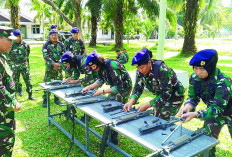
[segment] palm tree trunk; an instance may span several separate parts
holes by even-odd
[[[12,1],[8,1],[10,2],[10,18],[11,24],[14,29],[20,29],[20,19],[19,12],[19,8],[18,4],[13,4],[13,2]]]
[[[92,13],[91,22],[91,37],[90,46],[96,46],[97,31],[97,18],[92,12],[91,15]]]
[[[115,41],[116,43],[115,48],[122,48],[123,46],[123,2],[124,1],[120,0],[120,3],[119,1],[117,7],[116,11],[116,15],[114,23],[115,27],[116,35]]]
[[[199,12],[199,0],[186,0],[186,4],[184,20],[184,29],[185,33],[184,42],[182,50],[182,54],[187,55],[191,55],[195,53],[196,53],[197,49],[195,45],[195,37],[197,25],[197,21]]]

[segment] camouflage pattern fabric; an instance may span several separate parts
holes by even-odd
[[[125,52],[127,51],[123,52],[127,59],[126,62],[130,61],[129,60],[129,56],[127,52]]]
[[[22,85],[20,82],[20,74],[22,75],[25,82],[27,89],[25,90],[29,93],[32,93],[32,88],[30,72],[29,63],[29,59],[30,49],[29,45],[22,41],[21,43],[16,43],[14,40],[13,43],[12,49],[10,52],[8,56],[9,64],[10,65],[12,70],[13,70],[13,79],[15,83],[16,91],[22,91]]]
[[[105,82],[108,86],[109,84],[111,89],[112,89],[113,93],[109,94],[109,96],[115,96],[115,99],[120,102],[125,103],[127,102],[132,89],[132,82],[131,78],[129,74],[126,70],[124,66],[122,65],[117,61],[111,61],[108,68],[107,65],[107,59],[105,62],[106,65],[98,72],[98,80],[96,81],[101,87]],[[108,75],[107,73],[108,71]]]
[[[63,67],[65,66],[61,63],[59,63],[59,61],[60,60],[62,56],[65,51],[64,45],[60,42],[58,42],[55,44],[54,44],[50,41],[49,41],[45,43],[42,50],[44,59],[45,61],[45,73],[44,82],[50,82],[51,80],[52,79],[57,80],[61,80],[63,79],[62,72],[62,67]],[[61,65],[61,68],[58,70],[54,70],[53,67],[53,63],[58,63]],[[43,98],[46,99],[46,94],[45,95],[44,93]]]
[[[85,50],[85,48],[82,40],[81,39],[75,40],[71,37],[67,39],[66,39],[64,43],[66,51],[70,51],[75,55],[83,55]]]
[[[89,68],[90,67],[86,66],[86,61],[87,57],[78,58],[77,56],[77,63],[75,68],[73,68],[74,73],[72,77],[73,80],[78,80],[80,76],[80,74],[85,74],[85,77],[79,80],[82,86],[85,87],[95,82],[98,78],[98,72],[89,70]]]
[[[124,53],[120,53],[119,57],[118,55],[117,57],[117,61],[122,64],[126,64],[128,61],[128,60],[125,54]]]
[[[8,157],[12,155],[13,148],[15,140],[15,132],[14,134],[15,126],[14,113],[13,109],[15,105],[16,101],[15,96],[15,85],[12,78],[12,72],[10,68],[7,63],[7,61],[4,55],[0,53],[0,156],[4,156],[4,155]]]
[[[174,71],[170,68],[168,68],[163,62],[160,66],[157,79],[156,80],[153,68],[153,64],[155,64],[155,61],[151,61],[152,63],[151,70],[150,74],[144,75],[137,70],[136,75],[136,81],[132,94],[131,98],[133,98],[137,101],[143,92],[144,88],[145,87],[156,96],[155,98],[150,101],[151,106],[155,108],[156,112],[156,116],[161,118],[164,119],[169,119],[171,115],[172,116],[176,115],[179,109],[183,102],[184,98],[184,88],[181,83],[177,80],[177,77]]]
[[[195,73],[192,74],[189,80],[189,86],[188,99],[187,99],[185,104],[190,104],[195,108],[198,104],[200,102],[200,98],[207,106],[207,108],[202,110],[198,111],[198,116],[201,120],[205,120],[204,126],[210,135],[211,135],[216,138],[218,138],[218,136],[222,127],[226,124],[228,124],[228,128],[231,136],[232,138],[232,120],[231,122],[232,116],[232,82],[230,78],[219,70],[220,69],[216,69],[215,73],[206,80],[207,79],[202,79],[198,77]]]

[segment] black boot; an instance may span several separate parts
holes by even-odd
[[[29,96],[28,97],[29,100],[35,100],[37,99],[33,97],[32,94],[33,93],[28,93]]]
[[[20,97],[22,97],[24,95],[22,91],[22,90],[22,89],[18,91],[20,92],[18,92]]]
[[[114,145],[118,145],[119,144],[118,137],[118,132],[117,132],[113,130],[111,130],[111,141]]]
[[[42,107],[45,107],[43,108],[47,107],[47,99],[44,99],[43,102]]]
[[[58,97],[55,97],[54,100],[55,104],[60,105],[61,105],[61,103]]]

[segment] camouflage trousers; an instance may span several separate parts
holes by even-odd
[[[170,119],[170,116],[175,116],[178,112],[180,108],[183,103],[184,99],[184,96],[176,96],[172,98],[171,97],[171,101],[165,103],[164,105],[157,108],[156,109],[155,116],[163,119],[168,120]]]
[[[22,90],[22,84],[20,82],[20,74],[21,74],[23,78],[26,85],[26,89],[27,87],[26,91],[29,93],[32,93],[32,89],[31,78],[30,74],[29,67],[23,67],[21,68],[22,67],[13,69],[13,79],[15,83],[16,91],[18,92]]]
[[[219,117],[207,120],[204,123],[204,127],[208,133],[208,135],[213,137],[217,139],[218,139],[219,133],[220,133],[223,126],[227,124],[228,128],[231,138],[232,138],[232,122],[231,117],[226,116],[223,116]],[[215,147],[211,149],[210,152],[209,156],[212,157],[217,156],[215,155],[216,151],[216,148]]]
[[[62,69],[58,70],[45,70],[45,73],[44,82],[51,82],[52,78],[54,80],[63,80],[62,71]],[[43,99],[47,99],[46,91],[45,93],[44,91]],[[49,94],[50,96],[50,91]]]
[[[14,112],[12,111],[8,113],[7,112],[5,108],[1,107],[0,108],[0,157],[11,157],[12,155],[13,148],[15,141],[15,132],[14,134],[15,127]]]

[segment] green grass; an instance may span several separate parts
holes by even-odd
[[[16,141],[13,154],[18,157],[31,156],[66,156],[71,141],[53,125],[48,128],[47,109],[42,108],[42,98],[43,92],[41,91],[32,93],[38,99],[35,101],[28,101],[24,83],[23,90],[25,95],[22,97],[17,96],[18,99],[22,106],[21,111],[16,114],[17,127],[16,132]],[[31,46],[30,65],[33,87],[33,89],[39,89],[38,83],[43,82],[45,68],[41,50],[43,46]],[[131,66],[131,60],[133,56],[135,52],[145,47],[151,48],[154,56],[156,56],[157,46],[157,42],[136,42],[128,44],[124,44],[124,46],[127,50],[130,57],[130,61],[125,66],[128,71],[134,71],[135,67]],[[133,156],[139,157],[140,156],[144,156],[150,153],[148,150],[123,136],[119,137],[120,142],[119,147]],[[219,139],[221,142],[217,147],[217,157],[226,156],[232,156],[232,142],[226,126],[224,127],[220,135]],[[192,73],[192,68],[188,64],[191,57],[187,58],[178,55],[164,60],[169,67],[176,69],[184,70],[188,71],[189,75]],[[115,58],[116,54],[112,44],[106,46],[98,44],[95,48],[88,47],[88,53],[96,49],[100,53],[107,58]],[[90,134],[90,148],[92,152],[98,155],[100,151],[100,140]],[[185,127],[194,130],[203,126],[203,122],[195,119],[183,125]],[[62,117],[54,117],[63,127],[71,132],[72,127],[72,123],[61,116]],[[85,144],[85,131],[80,125],[76,125],[76,138]],[[70,154],[70,156],[87,156],[84,152],[75,145],[74,145]],[[51,96],[51,109],[52,113],[56,113],[65,110],[65,107],[60,107],[54,104],[53,100],[53,96]],[[153,95],[150,93],[145,91],[140,99],[140,104],[147,102],[152,99]],[[165,51],[176,51],[180,49],[177,44],[176,49],[171,46],[176,44],[172,41],[168,41],[165,47]],[[106,157],[119,156],[121,155],[111,148],[107,148],[105,154]],[[225,66],[218,66],[221,70],[231,77],[232,77],[232,69]],[[231,51],[219,51],[220,55],[232,56]],[[205,41],[201,44],[207,46],[212,46],[216,43],[214,41],[210,41],[211,44]],[[96,125],[100,123],[92,119],[90,123],[91,129]],[[226,64],[232,64],[229,60],[220,60],[219,63]],[[83,114],[79,110],[77,113],[78,119]],[[226,44],[231,41],[220,41],[217,43]],[[102,134],[104,128],[100,128],[96,130]],[[206,106],[201,103],[198,108],[202,108]],[[181,44],[182,40],[177,42]],[[186,92],[186,98],[187,96],[187,90]]]

